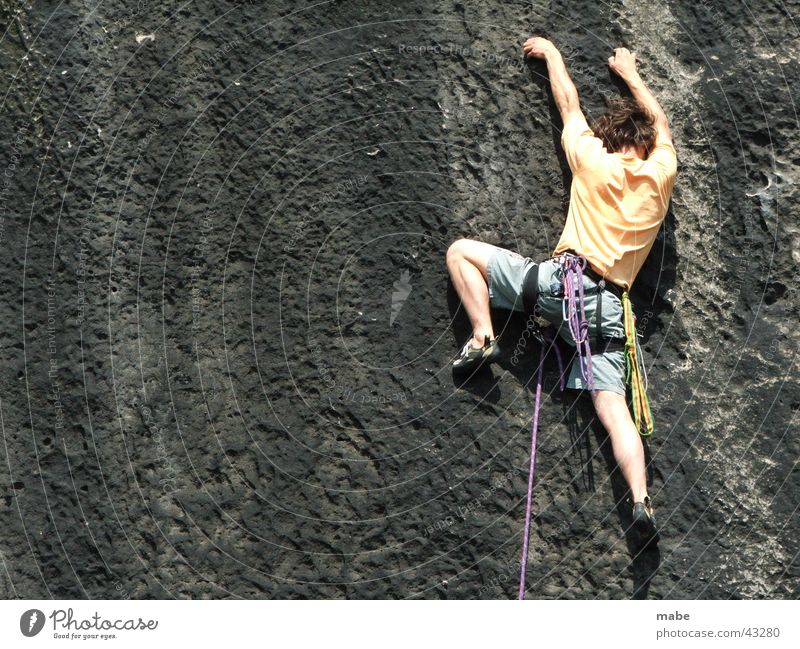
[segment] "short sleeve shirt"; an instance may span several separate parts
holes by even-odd
[[[571,119],[564,127],[561,140],[573,177],[570,193],[570,205],[564,230],[555,250],[555,254],[571,249],[587,258],[594,270],[619,286],[630,287],[651,249],[667,211],[677,172],[677,161],[674,146],[667,141],[659,140],[646,160],[627,154],[609,153],[599,138],[595,137],[584,117]]]

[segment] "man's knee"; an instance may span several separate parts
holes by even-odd
[[[599,390],[592,393],[592,401],[598,416],[603,424],[607,427],[617,427],[626,423],[625,419],[630,417],[628,410],[626,397],[615,392],[607,390]]]
[[[450,245],[447,251],[446,258],[448,265],[456,262],[464,258],[466,250],[470,242],[470,240],[462,238],[462,239],[457,240]]]
[[[456,241],[449,246],[447,253],[447,263],[449,268],[454,268],[463,260],[465,260],[480,270],[481,273],[486,277],[488,264],[491,256],[498,248],[494,245],[471,239],[462,238]]]
[[[597,390],[590,393],[596,410],[610,411],[614,411],[627,406],[626,396],[610,390]]]

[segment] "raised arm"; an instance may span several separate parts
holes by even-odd
[[[655,117],[655,125],[657,132],[656,142],[665,141],[671,143],[672,139],[666,114],[652,92],[646,87],[637,70],[635,55],[625,48],[616,48],[608,61],[610,68],[626,82],[634,98]]]
[[[578,92],[568,73],[561,54],[552,42],[544,38],[538,37],[532,37],[523,43],[523,50],[526,56],[545,60],[548,70],[551,87],[556,105],[565,126],[571,118],[583,116],[580,108]]]

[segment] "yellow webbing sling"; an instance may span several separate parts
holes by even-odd
[[[625,337],[626,337],[625,352],[627,363],[627,374],[626,381],[631,387],[634,421],[641,435],[647,436],[653,433],[654,423],[649,401],[646,391],[646,385],[642,375],[633,311],[628,292],[624,291],[622,297]]]

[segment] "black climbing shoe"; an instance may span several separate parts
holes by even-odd
[[[453,370],[457,372],[470,372],[477,369],[486,363],[496,362],[501,354],[497,342],[498,339],[490,340],[488,336],[485,336],[485,345],[479,349],[472,346],[472,338],[466,343],[459,356],[452,364]]]
[[[632,517],[632,531],[635,544],[637,548],[642,549],[652,544],[657,544],[659,537],[654,517],[650,498],[646,496],[643,502],[637,502],[633,504]]]

